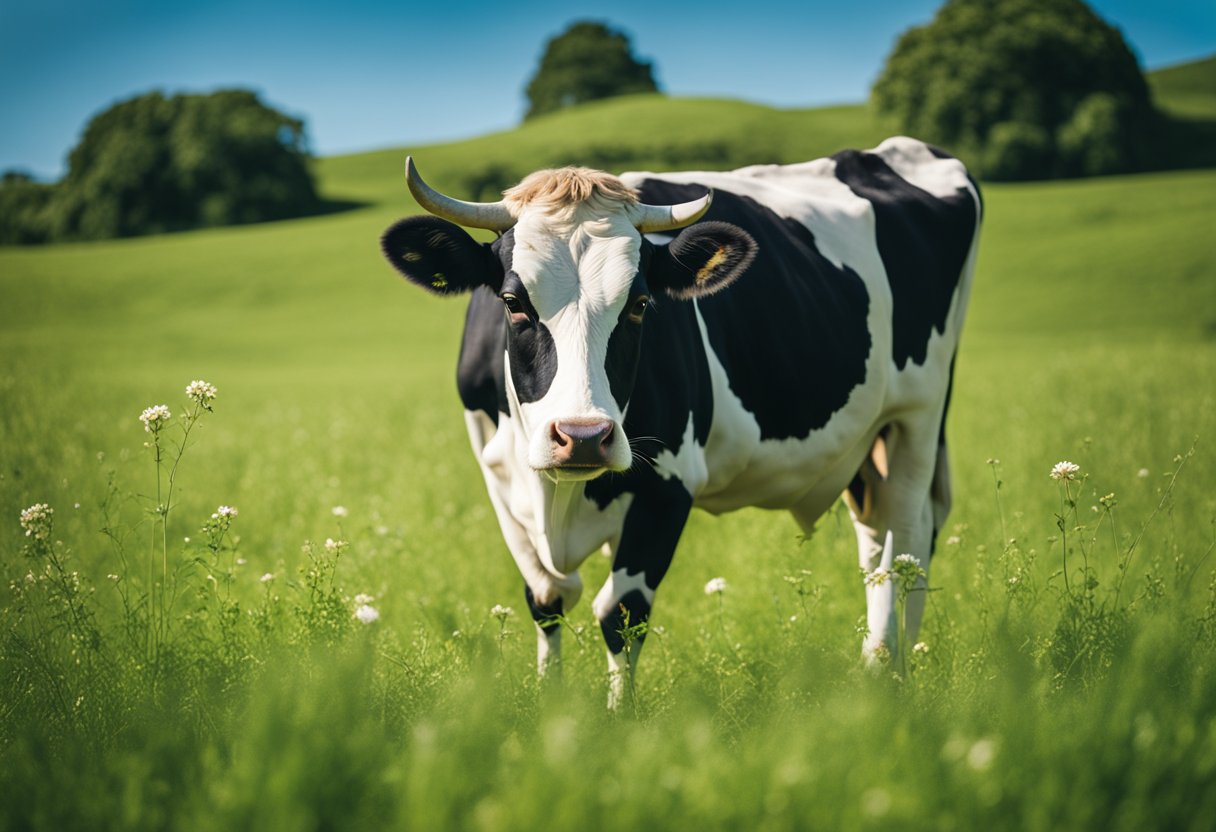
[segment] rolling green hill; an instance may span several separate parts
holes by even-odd
[[[1209,119],[1216,118],[1216,55],[1202,60],[1182,64],[1158,70],[1147,75],[1154,98],[1158,106],[1175,116]]]

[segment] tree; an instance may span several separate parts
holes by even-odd
[[[1098,17],[1082,0],[947,0],[929,24],[911,29],[900,37],[871,93],[879,112],[895,117],[902,130],[962,154],[984,175],[994,178],[1023,178],[1109,173],[1133,169],[1146,163],[1148,142],[1156,116],[1140,66],[1118,30]]]
[[[45,242],[49,236],[48,210],[55,193],[54,186],[38,183],[25,172],[10,170],[0,176],[0,245],[27,244]]]
[[[48,207],[48,237],[55,239],[95,239],[161,232],[196,227],[260,221],[304,214],[318,208],[318,199],[309,169],[303,122],[264,106],[252,91],[224,90],[209,94],[183,94],[167,97],[156,91],[114,105],[92,119],[69,157],[69,170]]]
[[[588,101],[628,94],[658,91],[650,63],[635,59],[627,36],[598,22],[581,21],[573,24],[562,34],[548,41],[537,72],[528,83],[526,92],[530,105],[525,119]]]

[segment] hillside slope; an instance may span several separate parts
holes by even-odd
[[[1208,58],[1161,69],[1147,75],[1156,104],[1172,115],[1179,117],[1210,119],[1216,117],[1216,55]]]
[[[580,164],[619,172],[626,169],[725,169],[754,163],[799,161],[823,156],[847,146],[872,146],[888,134],[865,104],[802,110],[783,110],[739,101],[679,98],[651,94],[608,99],[532,120],[515,129],[446,144],[412,146],[320,160],[319,171],[326,193],[334,199],[399,203],[404,189],[399,174],[406,154],[412,152],[429,183],[462,198],[496,199],[500,191],[538,167]]]

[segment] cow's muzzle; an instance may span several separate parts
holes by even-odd
[[[609,467],[615,434],[613,421],[598,419],[568,419],[551,422],[549,429],[553,466],[559,469],[600,469]]]

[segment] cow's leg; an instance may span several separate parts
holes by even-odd
[[[915,642],[924,610],[928,570],[934,532],[934,506],[931,492],[939,457],[936,439],[937,421],[933,419],[931,431],[919,424],[895,423],[884,429],[844,495],[856,531],[860,566],[865,575],[867,606],[867,634],[863,644],[863,657],[872,663],[886,656],[898,659],[900,587],[890,574],[894,559],[904,553],[915,557],[926,574],[905,594],[904,639],[908,646]]]
[[[649,487],[636,494],[626,514],[619,543],[614,550],[612,572],[592,603],[608,650],[609,690],[608,703],[610,710],[618,708],[628,685],[632,685],[639,652],[644,641],[656,591],[667,571],[692,505],[692,498],[679,480],[663,480],[656,477]]]
[[[557,576],[546,569],[525,527],[517,520],[508,507],[512,484],[508,466],[502,462],[510,457],[512,433],[509,428],[499,431],[483,412],[466,411],[466,423],[474,450],[479,460],[487,488],[504,540],[525,582],[525,595],[538,631],[538,647],[537,664],[539,673],[556,672],[560,665],[560,625],[553,621],[554,614],[561,614],[573,608],[581,596],[582,582],[577,572],[564,576]],[[492,441],[498,446],[486,451]]]
[[[560,651],[561,645],[561,617],[563,613],[563,600],[560,595],[550,604],[538,603],[531,587],[525,582],[525,597],[537,630],[537,669],[539,675],[559,679],[561,675]]]

